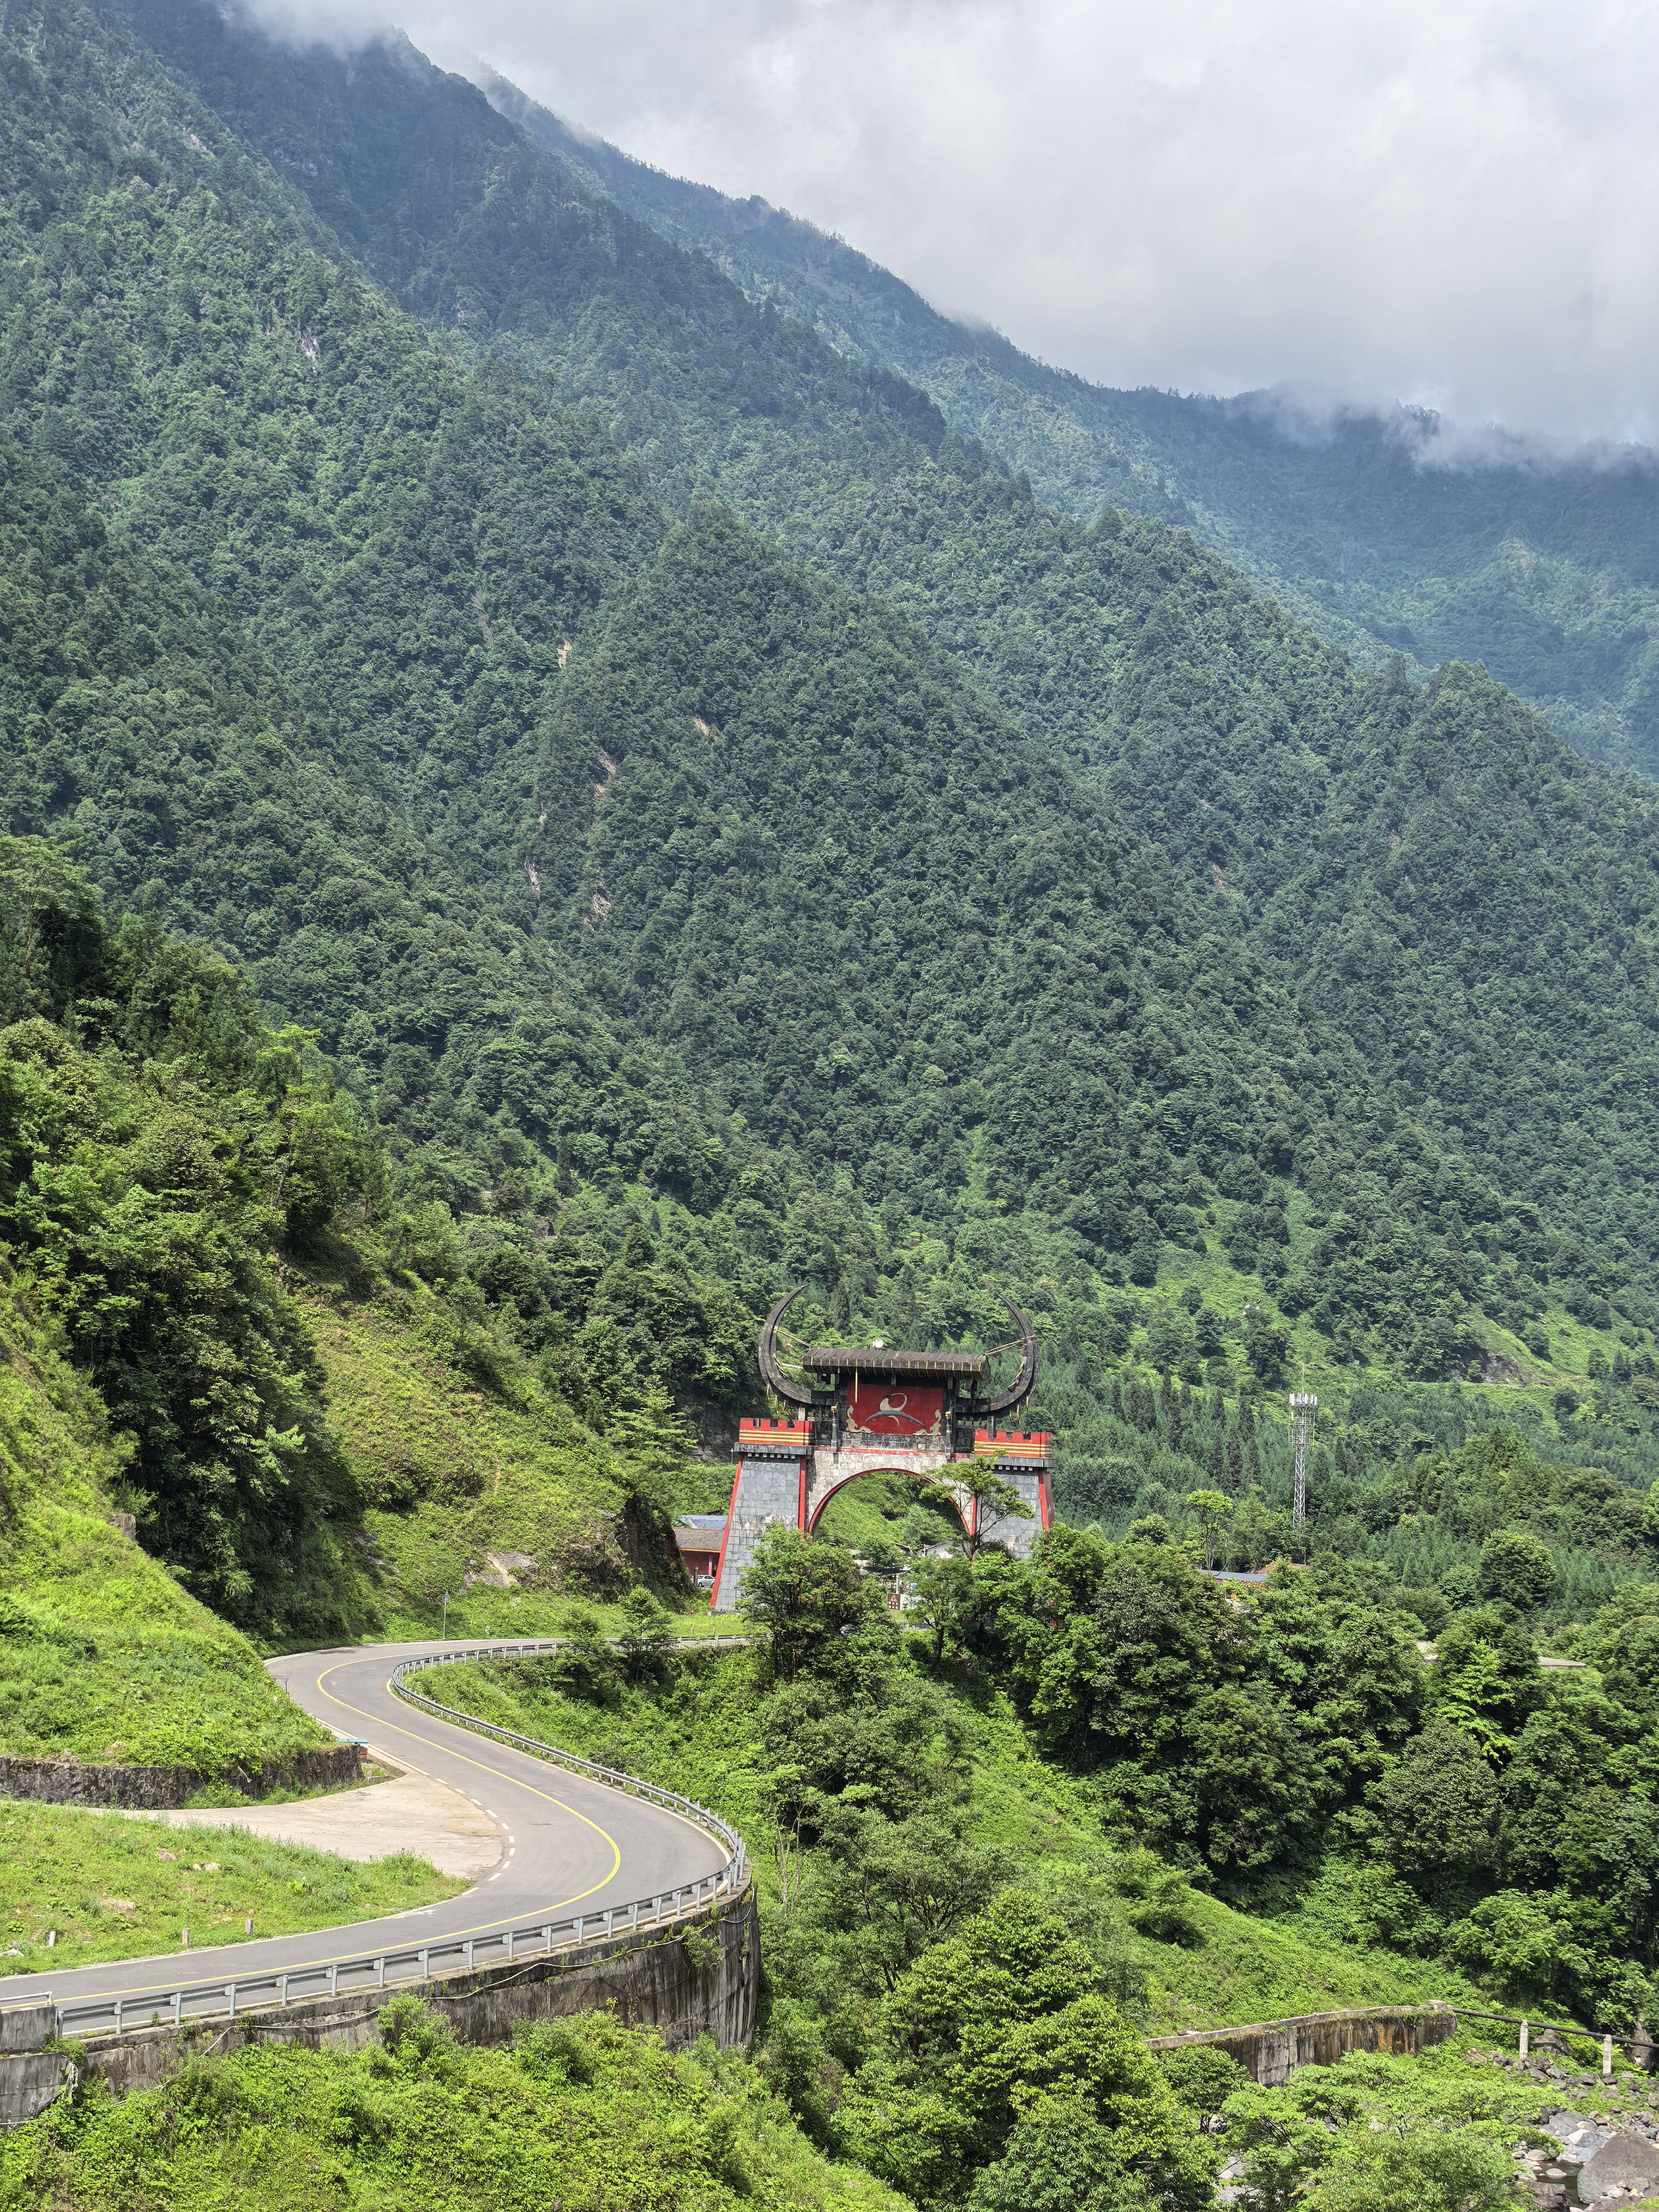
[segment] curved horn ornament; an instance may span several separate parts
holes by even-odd
[[[1040,1349],[1036,1334],[1030,1318],[1012,1300],[1004,1296],[1002,1299],[1020,1332],[1021,1364],[1016,1382],[1011,1389],[986,1401],[977,1410],[987,1417],[1008,1413],[1029,1397],[1035,1385],[1040,1366]]]
[[[809,1409],[813,1402],[811,1390],[787,1378],[783,1373],[776,1355],[776,1332],[783,1314],[800,1292],[799,1285],[780,1298],[771,1310],[763,1327],[758,1341],[758,1364],[766,1386],[777,1398]]]

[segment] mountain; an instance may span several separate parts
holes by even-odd
[[[1185,525],[1298,618],[1370,665],[1401,653],[1419,678],[1448,659],[1480,660],[1589,757],[1659,775],[1659,462],[1644,448],[1561,456],[1498,434],[1469,441],[1419,409],[1315,410],[1275,392],[1221,398],[1104,388],[1032,359],[998,334],[939,315],[914,289],[845,243],[757,198],[738,199],[654,170],[562,120],[481,64],[476,75],[494,106],[580,183],[687,249],[708,255],[746,294],[816,331],[848,361],[893,368],[927,392],[957,434],[976,439],[1026,475],[1039,498],[1091,522],[1104,504]]]
[[[69,1356],[70,1339],[39,1310],[27,1273],[11,1265],[0,1288],[0,1509],[6,1539],[0,1566],[0,1705],[5,1715],[0,1748],[12,1757],[191,1766],[204,1776],[261,1767],[329,1741],[325,1733],[273,1686],[251,1643],[135,1541],[121,1516],[134,1500],[131,1457],[95,1387]]]
[[[759,2132],[723,2103],[680,2179],[873,2202],[878,2175],[941,2212],[1049,2203],[1208,2205],[1224,2104],[1252,2189],[1324,2163],[1328,2202],[1379,2202],[1372,2073],[1345,2128],[1303,2124],[1193,2048],[1153,2062],[1138,2029],[1442,1991],[1626,2033],[1650,2016],[1659,1943],[1648,1750],[1659,1746],[1659,1212],[1654,1121],[1659,863],[1650,783],[1582,754],[1487,669],[1351,655],[1135,489],[1074,514],[888,362],[854,356],[615,203],[599,178],[392,36],[349,56],[285,50],[189,0],[50,0],[0,21],[0,1747],[123,1752],[291,1731],[253,1646],[503,1630],[568,1635],[556,1660],[475,1670],[462,1691],[501,1719],[708,1793],[750,1843],[769,1978],[761,2057],[708,2061]],[[989,1347],[1006,1374],[1005,1293],[1036,1316],[1060,1511],[1030,1559],[951,1551],[939,1498],[873,1480],[814,1534],[770,1528],[747,1585],[751,1642],[678,1654],[651,1591],[689,1607],[668,1518],[722,1506],[762,1314],[797,1285],[804,1336]],[[380,2179],[396,2077],[412,2088],[396,2156],[448,2180],[432,2083],[505,2087],[526,2109],[633,2074],[626,2030],[483,2067],[405,2011],[358,2083],[276,2066],[258,2117]],[[68,2101],[2,2162],[5,2203],[76,2186],[115,2125],[176,2148],[176,2083],[161,2104]],[[1516,2107],[1452,2171],[1443,2095],[1388,2136],[1394,2203],[1500,2201]],[[1299,1528],[1286,1389],[1318,1392]],[[1255,1568],[1301,1560],[1229,1592],[1204,1567]],[[777,2131],[781,2094],[828,2161]],[[640,2172],[637,2112],[606,2138]],[[614,1652],[588,1603],[621,1598]]]
[[[145,0],[133,15],[66,7],[11,44],[7,152],[18,250],[4,270],[4,414],[11,491],[4,791],[14,830],[72,842],[112,896],[245,966],[270,1018],[301,1024],[330,1058],[387,1178],[362,1198],[399,1298],[436,1295],[463,1363],[522,1374],[590,1421],[662,1390],[717,1444],[756,1391],[751,1330],[781,1287],[807,1283],[806,1328],[995,1339],[1004,1286],[1042,1314],[1064,1468],[1133,1456],[1107,1379],[1127,1353],[1248,1400],[1308,1363],[1360,1481],[1377,1481],[1408,1435],[1446,1445],[1523,1412],[1547,1462],[1596,1462],[1621,1488],[1651,1481],[1653,830],[1644,785],[1583,761],[1489,677],[1358,667],[1178,526],[1110,507],[1088,525],[1049,505],[891,369],[854,363],[550,161],[478,92],[391,40],[346,60],[279,49],[203,9]],[[1152,1471],[1064,1492],[1121,1518],[1178,1485]],[[1350,1396],[1474,1378],[1480,1393],[1362,1415]],[[378,1471],[374,1510],[414,1511],[426,1483]],[[1610,1522],[1607,1572],[1640,1559]]]

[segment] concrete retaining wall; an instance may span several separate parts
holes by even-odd
[[[1281,2021],[1150,2039],[1150,2047],[1158,2051],[1209,2045],[1224,2050],[1262,2087],[1282,2086],[1299,2067],[1332,2064],[1350,2051],[1373,2051],[1395,2055],[1414,2055],[1425,2047],[1449,2039],[1455,2032],[1456,2014],[1450,2007],[1437,2003],[1425,2008],[1382,2008],[1308,2015]]]
[[[234,2043],[264,2042],[356,2050],[378,2040],[378,2014],[392,1996],[410,1992],[435,2005],[463,2042],[509,2043],[517,2023],[611,2007],[622,2025],[655,2029],[671,2047],[685,2047],[708,2033],[720,2048],[747,2048],[753,2038],[759,1986],[759,1921],[751,1881],[740,1893],[665,1928],[592,1943],[525,1965],[501,1965],[442,1978],[239,2012],[234,2022],[192,2021],[181,2029],[160,2025],[85,2039],[79,2071],[100,2075],[118,2097],[153,2088],[171,2077],[194,2051],[224,2050]],[[40,2048],[56,2029],[56,2014],[44,2009],[0,2017],[11,2026],[9,2049],[0,2048],[0,2127],[14,2127],[40,2114],[75,2075],[70,2058]]]
[[[61,1804],[147,1810],[179,1810],[210,1778],[255,1800],[277,1790],[331,1788],[356,1779],[360,1757],[355,1746],[345,1745],[295,1753],[268,1766],[258,1777],[234,1765],[210,1778],[191,1767],[107,1765],[70,1759],[50,1760],[0,1757],[0,1796]]]

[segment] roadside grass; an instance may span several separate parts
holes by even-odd
[[[0,1753],[19,1757],[193,1768],[211,1778],[234,1765],[256,1773],[288,1755],[332,1743],[331,1733],[302,1712],[269,1677],[248,1640],[195,1604],[127,1539],[70,1509],[36,1508],[23,1532],[22,1555],[8,1564],[21,1577],[47,1553],[60,1572],[27,1578],[27,1598],[12,1598],[6,1612],[10,1632],[0,1636]],[[70,1579],[73,1558],[84,1562],[81,1577]]]
[[[317,1850],[255,1837],[242,1828],[166,1823],[148,1817],[0,1800],[0,1973],[38,1972],[112,1960],[163,1954],[179,1957],[243,1940],[250,1916],[255,1937],[282,1936],[381,1917],[448,1899],[469,1886],[406,1852],[362,1865]],[[190,1929],[190,1953],[183,1951],[182,1929]]]

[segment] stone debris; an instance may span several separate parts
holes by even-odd
[[[484,1555],[487,1564],[483,1569],[475,1571],[470,1568],[464,1571],[463,1581],[466,1587],[483,1585],[507,1589],[518,1588],[521,1580],[533,1580],[538,1572],[538,1563],[533,1556],[514,1551],[487,1551]]]
[[[1620,2130],[1583,2161],[1578,2177],[1578,2192],[1582,2202],[1631,2200],[1650,2196],[1659,2183],[1659,2147],[1645,2134]]]
[[[1659,2124],[1645,2114],[1632,2113],[1614,2122],[1568,2109],[1547,2113],[1539,2124],[1559,2142],[1559,2152],[1516,2147],[1514,2155],[1517,2174],[1540,2212],[1568,2212],[1568,2208],[1591,2208],[1606,2212],[1651,2197],[1659,2188]]]

